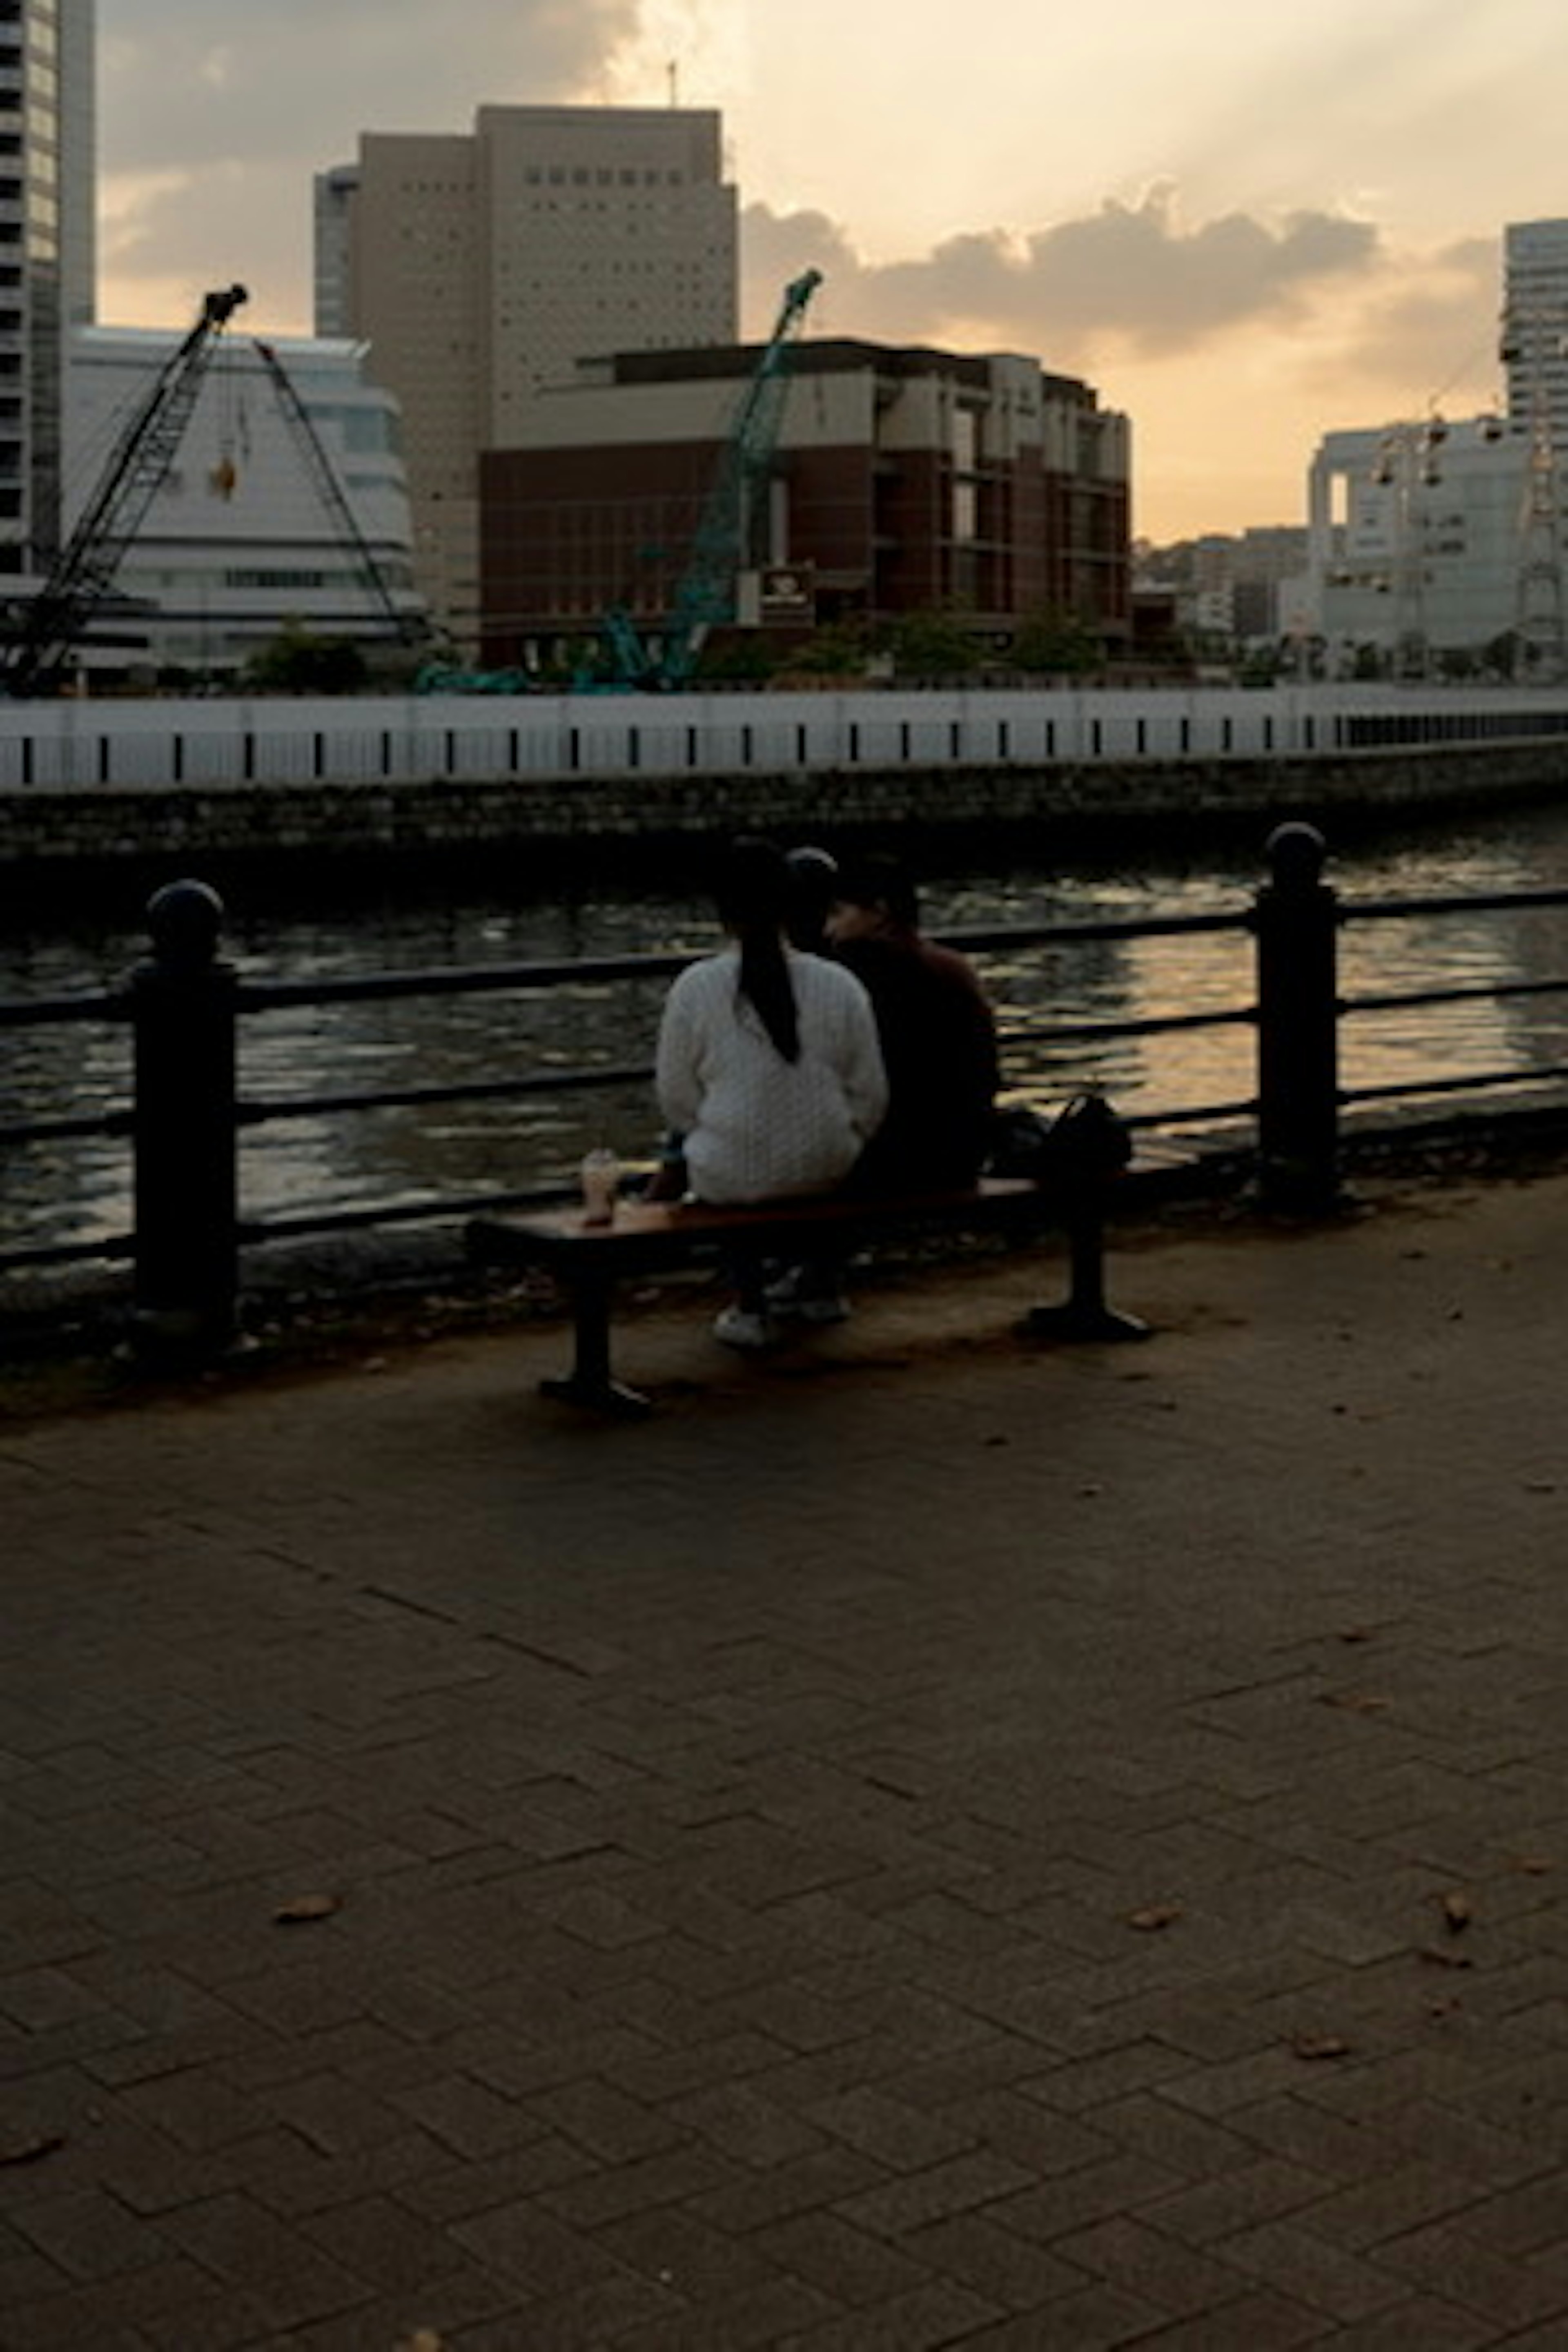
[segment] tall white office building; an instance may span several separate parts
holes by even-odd
[[[737,194],[722,175],[721,117],[712,110],[482,107],[471,135],[363,134],[356,162],[321,173],[316,183],[316,331],[366,341],[373,373],[400,403],[422,582],[432,606],[460,645],[473,644],[478,616],[478,490],[479,453],[518,441],[526,408],[541,387],[569,380],[578,361],[621,351],[732,344],[737,331]]]
[[[1502,348],[1510,425],[1521,432],[1531,431],[1540,408],[1550,425],[1552,441],[1558,451],[1568,449],[1568,217],[1512,224],[1505,226]]]
[[[20,583],[45,571],[60,541],[61,460],[67,334],[70,326],[91,320],[94,307],[95,122],[95,0],[0,0],[0,572]]]

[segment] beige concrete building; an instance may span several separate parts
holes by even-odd
[[[401,404],[418,564],[428,603],[461,646],[475,644],[479,614],[478,481],[480,452],[523,439],[523,417],[540,388],[570,377],[578,360],[612,352],[732,343],[737,329],[736,190],[722,178],[721,117],[710,110],[488,106],[478,110],[472,135],[363,134],[357,162],[319,175],[316,189],[316,327],[319,334],[364,338],[374,375]]]

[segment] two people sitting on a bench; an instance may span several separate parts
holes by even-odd
[[[833,1191],[872,1196],[945,1192],[973,1184],[986,1155],[998,1070],[994,1022],[966,960],[921,936],[914,888],[891,860],[873,860],[833,877],[821,955],[791,945],[786,929],[799,911],[799,876],[770,844],[748,839],[732,845],[720,887],[719,911],[733,944],[684,971],[667,999],[658,1050],[658,1089],[664,1119],[684,1140],[685,1181],[698,1199],[717,1203]],[[738,1297],[715,1325],[716,1337],[742,1349],[770,1345],[779,1316],[828,1323],[843,1317],[841,1251],[784,1271],[742,1261],[732,1268]]]

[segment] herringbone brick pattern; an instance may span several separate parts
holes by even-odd
[[[1118,1291],[1162,1328],[1147,1349],[1027,1354],[1008,1332],[1040,1269],[994,1264],[870,1295],[852,1325],[760,1366],[718,1357],[689,1300],[633,1321],[627,1366],[662,1396],[646,1426],[583,1425],[533,1398],[561,1335],[439,1342],[380,1363],[14,1425],[1,1435],[0,2348],[493,2352],[1176,2348],[1568,2345],[1568,1615],[1561,1389],[1568,1178],[1525,1186],[1424,1192],[1312,1234],[1169,1234],[1117,1255]]]

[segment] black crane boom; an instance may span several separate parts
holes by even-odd
[[[94,491],[38,593],[23,610],[12,637],[0,646],[0,692],[24,698],[53,687],[82,637],[95,610],[109,593],[124,556],[169,470],[189,421],[216,341],[248,293],[237,284],[205,294],[200,314],[177,349],[161,368],[148,394],[128,423]]]
[[[254,346],[270,378],[282,415],[310,475],[345,545],[355,556],[362,583],[382,607],[392,635],[403,644],[422,643],[429,634],[422,615],[399,608],[376,556],[362,531],[333,466],[296,386],[272,345],[257,340]]]

